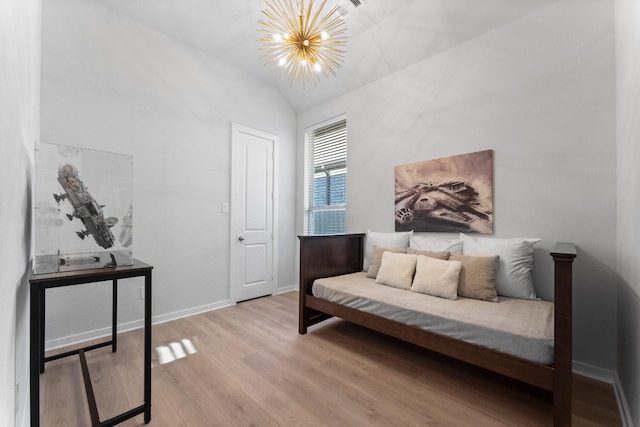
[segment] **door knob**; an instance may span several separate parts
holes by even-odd
[[[243,236],[239,236],[238,239],[240,242],[244,241],[244,237]]]

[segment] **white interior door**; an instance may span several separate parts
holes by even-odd
[[[231,237],[230,241],[231,279],[231,299],[237,302],[275,293],[275,259],[274,254],[276,238],[276,179],[277,137],[260,131],[236,124],[232,124],[232,172],[231,195]]]

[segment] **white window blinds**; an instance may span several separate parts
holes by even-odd
[[[334,122],[307,129],[305,136],[305,181],[306,185],[305,198],[305,235],[345,233],[347,158],[347,134],[346,119],[342,118]]]

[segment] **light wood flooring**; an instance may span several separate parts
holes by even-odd
[[[152,378],[152,426],[548,426],[552,425],[552,409],[548,393],[506,378],[424,350],[338,319],[333,319],[312,327],[307,335],[297,334],[297,291],[240,303],[235,306],[153,326],[154,348],[187,338],[196,346],[197,353],[160,365],[155,353]],[[87,356],[101,420],[105,420],[142,403],[142,330],[119,334],[118,353],[110,353],[110,346],[89,352]],[[41,423],[43,427],[90,426],[79,360],[74,356],[48,363],[41,377]],[[576,376],[574,381],[573,426],[618,426],[622,425],[611,385]],[[120,425],[143,426],[142,415]]]

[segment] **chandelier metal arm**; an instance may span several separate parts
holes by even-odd
[[[257,21],[261,26],[258,31],[262,36],[258,40],[262,45],[259,49],[264,53],[260,56],[265,60],[267,65],[272,64],[287,73],[291,84],[296,80],[301,80],[304,88],[306,82],[311,81],[316,85],[320,74],[325,76],[336,75],[336,71],[344,60],[346,40],[346,27],[342,18],[338,12],[338,6],[333,7],[326,13],[322,14],[328,0],[322,0],[318,8],[314,9],[314,1],[310,0],[305,7],[305,0],[297,1],[297,10],[291,0],[266,0],[266,7],[261,11],[265,19]]]

